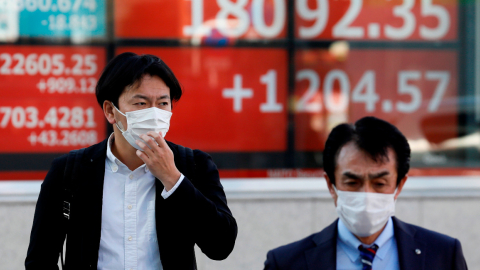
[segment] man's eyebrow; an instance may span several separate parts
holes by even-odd
[[[159,97],[158,96],[157,100],[166,99],[170,99],[170,96],[168,95],[164,95]]]
[[[139,98],[149,100],[149,97],[139,94],[137,94],[133,96],[132,99],[137,98]]]
[[[132,99],[137,98],[148,100],[149,100],[151,99],[147,96],[139,94],[137,94],[133,96]],[[170,96],[168,95],[163,95],[159,97],[158,96],[157,100],[166,99],[170,99]]]
[[[372,179],[380,178],[384,176],[388,175],[391,173],[388,171],[384,171],[377,173],[373,174],[369,174],[369,178]]]
[[[342,174],[348,178],[358,180],[360,180],[364,178],[360,175],[355,174],[351,172],[347,171],[348,172],[345,172]]]

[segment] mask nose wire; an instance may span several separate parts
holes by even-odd
[[[122,133],[125,132],[125,128],[124,130],[123,125],[120,121],[115,120],[117,121],[115,123],[117,127]],[[111,102],[112,105],[117,111],[118,112],[122,115],[126,117],[126,114],[122,113],[114,104],[115,103]]]

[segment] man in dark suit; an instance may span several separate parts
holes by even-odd
[[[334,128],[327,139],[324,152],[324,164],[325,176],[329,190],[335,204],[339,218],[323,230],[299,241],[268,251],[265,269],[270,270],[311,270],[358,269],[369,270],[373,269],[418,270],[467,269],[460,242],[456,239],[420,227],[405,223],[394,217],[395,202],[407,179],[406,175],[409,169],[410,149],[407,140],[396,127],[382,120],[372,117],[366,117],[357,121],[354,125],[342,124]]]
[[[106,67],[97,85],[96,92],[97,99],[114,131],[110,137],[102,142],[85,149],[77,166],[73,171],[71,187],[73,195],[70,202],[70,218],[66,225],[63,219],[67,159],[67,155],[55,159],[42,185],[36,208],[29,246],[25,263],[26,269],[58,269],[57,264],[66,234],[66,268],[71,269],[163,269],[167,270],[196,269],[194,249],[195,243],[210,258],[216,260],[225,259],[233,249],[237,233],[237,225],[227,205],[226,197],[219,179],[218,171],[210,156],[202,151],[194,150],[189,159],[182,159],[183,147],[164,140],[170,122],[172,103],[179,100],[182,93],[179,83],[167,65],[156,56],[125,53],[114,58]],[[177,169],[183,167],[183,173]]]

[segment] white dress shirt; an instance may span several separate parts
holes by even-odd
[[[108,138],[107,155],[105,162],[105,170],[103,196],[101,234],[97,270],[116,270],[121,269],[130,270],[153,270],[163,269],[161,261],[157,239],[155,212],[155,178],[149,171],[145,164],[132,171],[112,154],[111,147],[114,137],[114,133]],[[182,174],[175,186],[168,192],[164,189],[161,195],[166,199],[174,192],[183,180],[184,176]]]
[[[358,249],[359,245],[363,245],[365,247],[370,247],[375,243],[379,247],[373,260],[372,269],[393,270],[399,270],[399,265],[397,244],[394,235],[393,222],[391,217],[390,217],[384,229],[372,245],[368,246],[361,243],[348,229],[340,219],[338,222],[337,256],[336,261],[338,270],[362,269],[362,264],[360,256],[360,252]]]

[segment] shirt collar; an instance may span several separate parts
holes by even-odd
[[[361,243],[348,229],[339,218],[338,225],[338,239],[342,247],[349,258],[354,263],[360,256],[360,252],[358,249],[358,245],[363,245],[369,247]],[[376,254],[379,259],[383,260],[391,246],[392,241],[388,241],[394,237],[393,223],[390,216],[384,229],[377,239],[373,242],[379,247]]]
[[[109,137],[108,139],[107,146],[106,160],[110,170],[114,172],[114,173],[118,172],[123,174],[127,174],[131,173],[130,169],[117,158],[116,157],[111,150],[111,148],[115,139],[114,133],[112,133]],[[149,171],[145,164],[143,164],[138,168],[134,171],[138,171],[138,169],[143,167],[144,172],[148,172]]]

